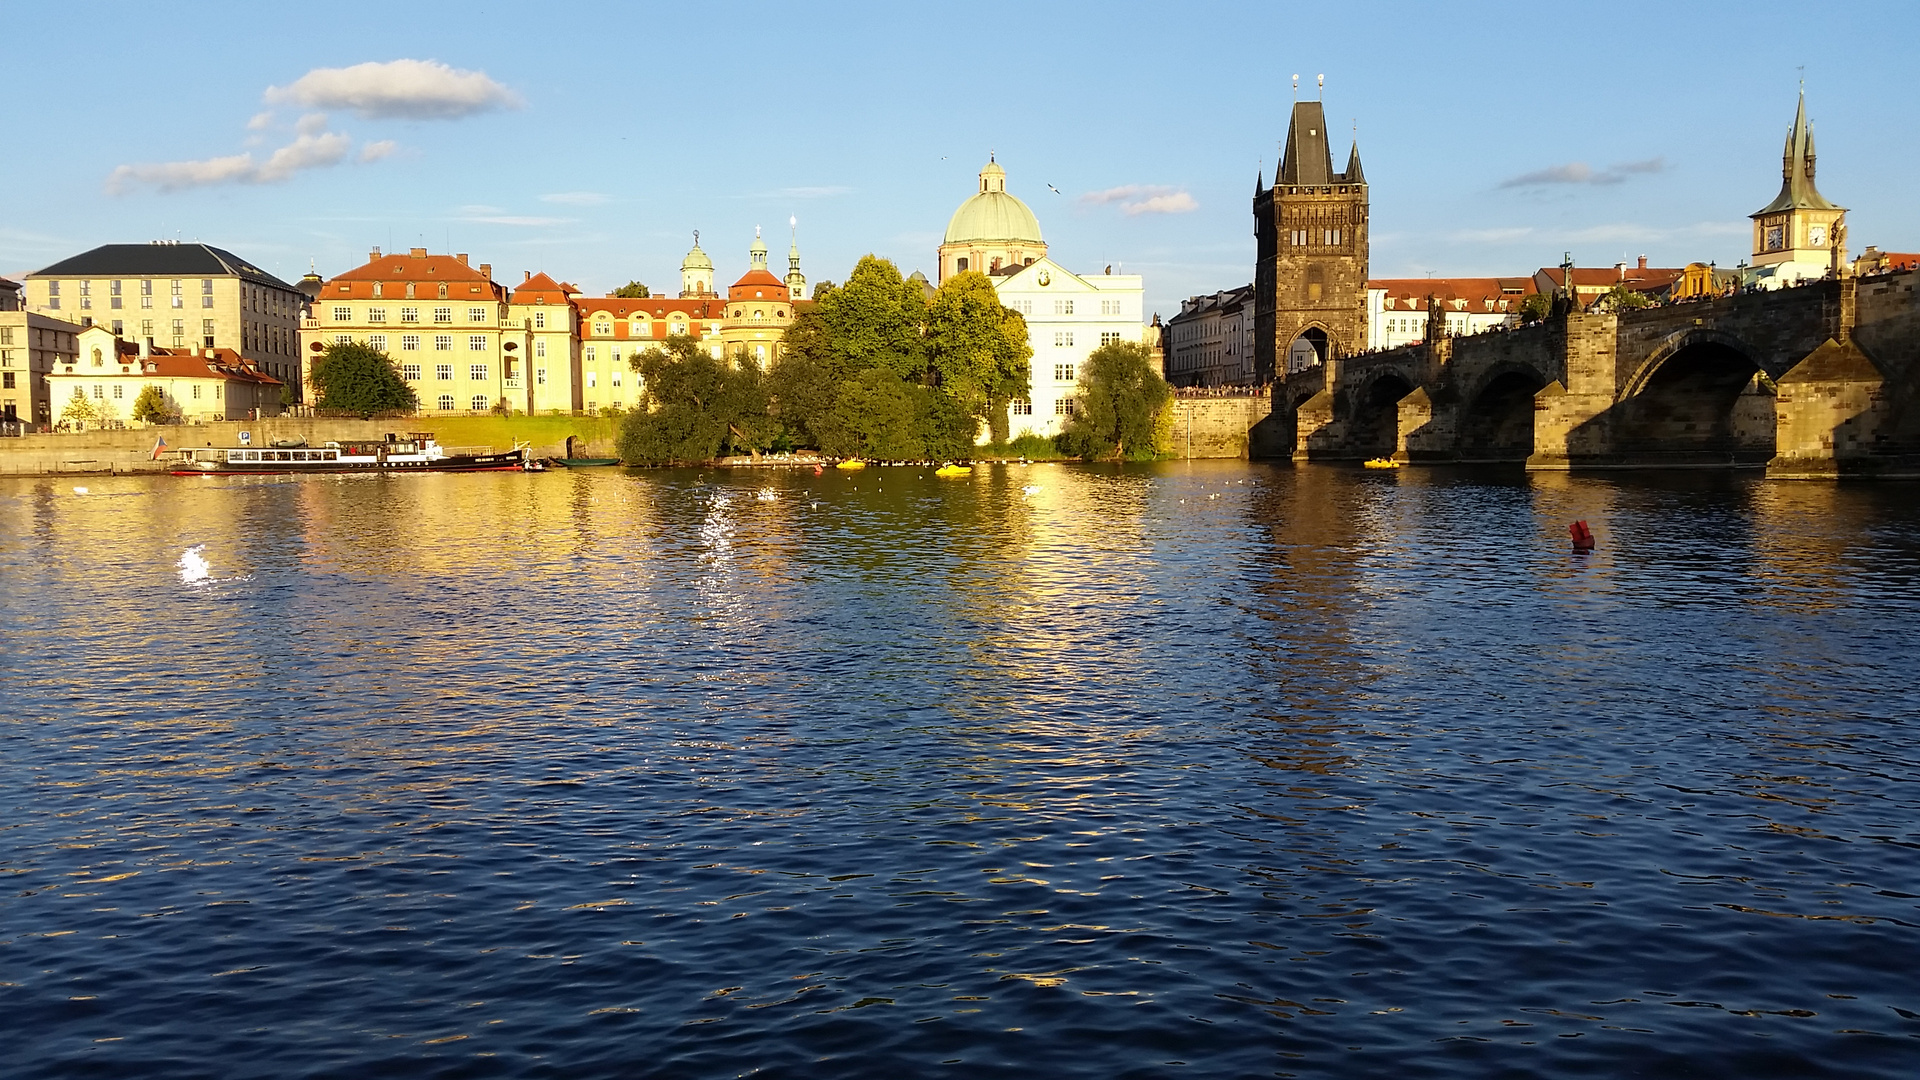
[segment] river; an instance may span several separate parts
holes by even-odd
[[[1920,487],[1772,483],[1725,474],[1528,476],[1517,471],[1364,471],[1225,462],[1117,467],[1012,465],[944,481],[921,469],[273,478],[78,477],[0,480],[0,1071],[11,1077],[1498,1077],[1910,1077],[1920,1073],[1920,681]],[[1591,523],[1598,551],[1569,553],[1572,520]]]

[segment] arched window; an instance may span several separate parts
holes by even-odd
[[[440,283],[438,286],[438,297],[443,299],[448,297],[448,286],[444,283]]]
[[[969,262],[968,257],[957,257],[956,264],[956,272],[963,272],[969,269]]]

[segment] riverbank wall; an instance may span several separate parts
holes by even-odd
[[[1166,450],[1178,459],[1254,459],[1290,456],[1291,446],[1277,429],[1273,419],[1270,395],[1256,395],[1209,397],[1176,397],[1170,404],[1171,421],[1167,436]]]
[[[157,426],[0,438],[0,475],[45,475],[162,472],[169,463],[164,450],[159,461],[152,458],[156,440],[164,439],[167,450],[240,445],[240,435],[247,432],[252,446],[267,446],[282,440],[303,440],[312,447],[332,441],[378,439],[389,433],[430,430],[446,448],[489,447],[503,451],[519,443],[529,444],[536,457],[612,456],[618,421],[612,418],[585,416],[501,416],[482,415],[365,420],[284,416],[262,420]]]

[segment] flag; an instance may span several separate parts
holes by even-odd
[[[166,447],[164,436],[157,437],[155,446],[151,453],[151,460],[158,460],[162,450]]]

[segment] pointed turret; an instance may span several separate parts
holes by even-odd
[[[1263,167],[1257,170],[1256,177],[1256,182],[1254,192],[1257,197],[1264,189],[1264,185],[1263,181],[1264,175]]]
[[[1751,216],[1755,217],[1796,209],[1835,210],[1840,209],[1821,196],[1815,185],[1815,156],[1812,129],[1806,117],[1804,91],[1801,91],[1795,118],[1787,136],[1783,152],[1783,181],[1781,190],[1773,201]]]
[[[1365,183],[1361,162],[1356,139],[1352,145],[1348,164],[1343,176],[1344,183]]]
[[[754,241],[750,248],[750,270],[768,271],[768,249],[761,236],[761,229],[756,225],[756,233]]]
[[[789,269],[785,279],[789,289],[789,298],[796,301],[805,299],[806,280],[801,268],[801,257],[797,242],[797,218],[789,218],[792,235],[789,253]]]

